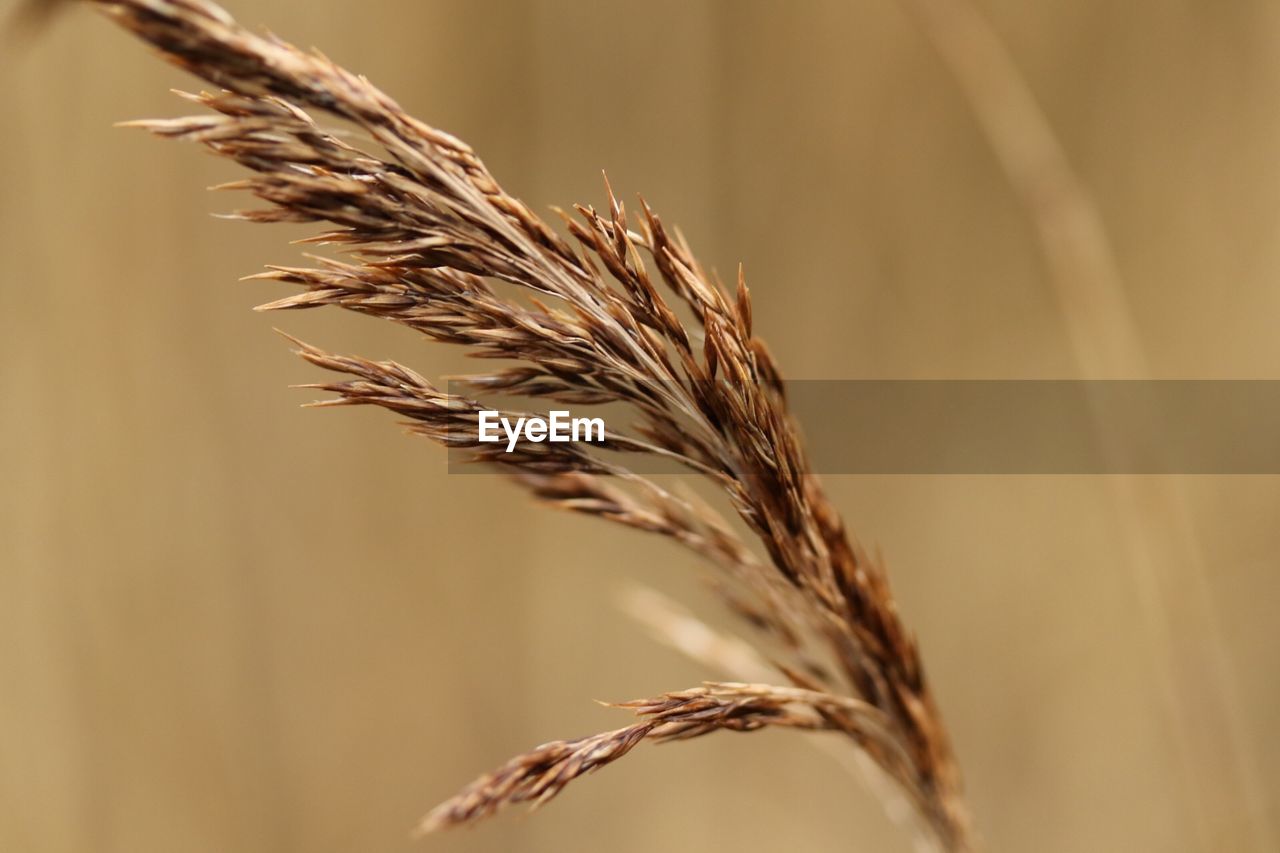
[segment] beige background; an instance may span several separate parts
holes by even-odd
[[[265,317],[246,310],[277,292],[236,278],[296,256],[287,232],[209,219],[235,202],[201,190],[233,174],[197,150],[110,128],[116,120],[181,112],[167,87],[193,85],[84,9],[74,9],[30,45],[5,44],[0,70],[0,851],[119,853],[461,851],[909,850],[875,798],[831,758],[788,733],[721,737],[633,754],[530,819],[511,817],[413,847],[406,831],[425,808],[522,747],[622,724],[590,700],[639,697],[717,676],[655,645],[615,609],[616,590],[633,578],[704,605],[691,559],[660,541],[535,509],[497,480],[446,475],[443,456],[373,412],[302,412],[287,385],[314,377],[269,330],[273,323],[326,347],[403,360],[432,375],[459,369],[457,354],[369,320],[330,313]],[[538,207],[601,199],[600,169],[626,194],[641,190],[722,271],[746,262],[760,328],[791,377],[1072,377],[1078,371],[1032,229],[950,76],[895,2],[321,0],[237,1],[230,9],[372,76],[414,112],[470,141],[510,189]],[[885,552],[953,729],[982,833],[992,851],[1266,850],[1259,826],[1278,823],[1280,683],[1276,663],[1280,479],[1186,477],[1179,486],[1206,557],[1209,594],[1171,607],[1213,607],[1237,692],[1226,704],[1256,803],[1203,795],[1216,770],[1196,763],[1230,739],[1195,725],[1224,703],[1184,701],[1179,729],[1157,649],[1139,616],[1145,589],[1124,557],[1125,528],[1102,477],[848,477],[829,482],[853,529]],[[1155,376],[1280,378],[1280,12],[1271,2],[983,2],[1101,208]]]

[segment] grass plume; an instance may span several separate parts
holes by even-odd
[[[742,273],[731,290],[706,273],[686,243],[642,201],[632,211],[610,191],[603,211],[584,205],[562,214],[563,235],[505,192],[468,145],[406,114],[387,94],[318,53],[304,52],[273,36],[252,34],[207,0],[92,0],[104,13],[217,90],[185,96],[204,111],[193,117],[132,123],[162,137],[195,142],[243,167],[250,175],[227,188],[246,191],[265,204],[235,215],[250,221],[324,223],[312,242],[345,249],[345,260],[315,258],[310,266],[274,267],[257,277],[294,284],[297,294],[261,307],[281,311],[333,306],[388,320],[507,366],[468,377],[471,395],[446,394],[418,373],[396,364],[333,354],[297,341],[300,356],[342,378],[315,386],[333,395],[322,405],[374,405],[393,411],[438,444],[467,448],[548,505],[662,535],[697,553],[712,566],[727,604],[751,626],[787,686],[713,684],[627,705],[641,721],[601,735],[543,745],[480,779],[427,816],[423,830],[478,820],[513,802],[546,802],[572,780],[620,758],[643,739],[676,740],[724,730],[753,731],[768,726],[823,730],[851,739],[899,784],[945,850],[968,850],[972,843],[958,769],[912,635],[902,624],[882,566],[856,544],[810,470],[774,359],[756,333],[749,291]],[[629,432],[610,436],[613,448],[675,461],[717,485],[756,540],[744,542],[716,512],[672,493],[591,447],[521,443],[508,455],[473,440],[483,397],[500,392],[551,402],[624,404],[635,418]],[[363,140],[358,144],[321,124],[321,119],[355,125]]]

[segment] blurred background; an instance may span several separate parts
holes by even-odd
[[[284,292],[237,278],[297,258],[293,231],[211,220],[241,200],[202,191],[235,174],[198,150],[110,127],[115,120],[184,114],[169,87],[197,87],[86,9],[70,8],[37,37],[3,47],[0,127],[0,851],[135,853],[393,851],[910,850],[878,798],[829,755],[785,731],[638,750],[529,819],[516,815],[416,844],[407,833],[421,813],[481,772],[536,744],[625,724],[590,700],[638,698],[720,676],[656,644],[615,606],[627,582],[650,584],[727,625],[696,580],[696,561],[656,538],[537,509],[496,478],[447,475],[444,455],[375,412],[306,412],[288,385],[316,377],[270,329],[274,324],[328,349],[401,360],[434,377],[463,368],[459,354],[369,319],[324,312],[262,317],[247,309]],[[642,193],[721,272],[745,262],[759,330],[792,378],[1068,378],[1080,375],[1089,326],[1072,325],[1042,232],[923,19],[896,2],[711,0],[227,1],[232,12],[369,75],[417,115],[470,141],[505,185],[536,208],[602,200],[601,169],[621,194]],[[1278,478],[1185,477],[1129,485],[1167,495],[1139,524],[1109,477],[830,477],[827,485],[859,538],[884,550],[907,623],[915,628],[960,756],[979,828],[991,851],[1272,850],[1279,816]],[[1133,332],[1155,378],[1280,378],[1280,7],[1264,1],[985,0],[977,6],[1043,111],[1115,250],[1109,293],[1132,311],[1099,322]],[[1157,542],[1184,562],[1135,564],[1133,541]]]

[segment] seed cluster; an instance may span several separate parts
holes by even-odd
[[[267,204],[236,215],[257,222],[325,222],[311,242],[345,249],[345,259],[315,258],[309,267],[273,267],[257,277],[295,284],[300,292],[261,308],[291,311],[331,305],[389,320],[508,365],[466,378],[470,394],[449,394],[402,365],[331,354],[296,341],[301,357],[347,378],[314,386],[336,395],[320,405],[379,405],[408,419],[414,431],[498,467],[546,504],[666,536],[708,559],[727,603],[752,626],[776,669],[795,686],[713,685],[628,705],[643,719],[629,728],[540,747],[480,779],[425,819],[426,830],[481,818],[510,803],[547,800],[572,780],[620,757],[643,739],[677,739],[718,731],[780,726],[836,731],[854,740],[902,787],[945,849],[968,849],[970,835],[957,766],[911,635],[901,623],[883,568],[854,542],[809,467],[775,362],[754,329],[750,295],[741,271],[732,292],[703,269],[687,246],[642,200],[633,213],[609,189],[607,208],[560,212],[564,236],[500,187],[468,145],[410,116],[372,84],[321,56],[246,30],[207,0],[93,0],[97,7],[218,91],[185,96],[207,111],[195,117],[133,123],[161,136],[196,142],[248,169],[249,177],[232,185]],[[711,508],[674,494],[591,445],[520,442],[512,451],[475,441],[479,412],[496,408],[483,399],[499,393],[565,404],[620,404],[633,414],[630,429],[610,434],[606,449],[661,457],[706,477],[719,488],[760,545],[759,555]],[[319,123],[316,115],[355,126],[363,141],[358,144]]]

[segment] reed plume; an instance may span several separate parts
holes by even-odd
[[[466,378],[467,393],[449,393],[403,365],[330,354],[297,341],[301,357],[342,377],[315,387],[334,395],[318,405],[375,405],[408,418],[415,432],[497,467],[547,505],[659,534],[695,552],[710,564],[727,605],[746,621],[787,686],[713,684],[627,705],[641,718],[632,726],[586,738],[543,745],[481,778],[423,820],[423,831],[478,820],[513,802],[545,802],[576,778],[620,758],[644,739],[668,740],[772,726],[828,731],[848,737],[900,785],[944,849],[967,850],[972,842],[957,766],[914,641],[900,619],[883,568],[855,543],[809,467],[775,362],[754,328],[750,294],[741,271],[732,291],[706,273],[685,242],[642,201],[632,212],[609,191],[607,207],[561,212],[562,234],[504,191],[466,144],[406,114],[388,95],[319,54],[304,52],[273,36],[253,34],[207,0],[92,0],[104,13],[217,90],[185,96],[206,111],[193,117],[132,123],[164,137],[195,142],[249,170],[249,178],[230,184],[267,204],[235,215],[256,222],[325,222],[311,242],[345,248],[346,259],[318,258],[302,267],[274,267],[256,277],[295,284],[297,294],[261,307],[265,310],[299,310],[331,305],[394,322],[508,365]],[[598,447],[521,441],[511,454],[477,440],[477,415],[498,394],[551,402],[624,404],[635,420],[627,431],[611,431],[607,448],[677,463],[715,483],[758,542],[749,546],[715,510],[669,491]],[[317,121],[320,116],[354,125],[364,140],[358,144]]]

